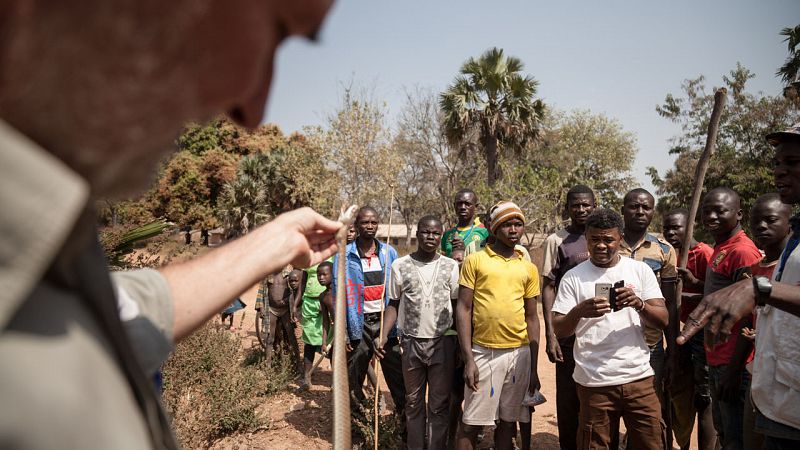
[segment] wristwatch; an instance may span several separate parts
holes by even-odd
[[[770,297],[772,289],[772,284],[768,277],[761,276],[756,276],[752,277],[755,294],[756,306],[764,306],[766,302]]]

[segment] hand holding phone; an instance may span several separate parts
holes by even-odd
[[[595,297],[599,297],[606,298],[608,301],[612,311],[619,311],[621,308],[617,305],[616,298],[616,289],[624,287],[624,280],[620,280],[612,285],[611,283],[596,283],[595,288]]]
[[[611,283],[595,283],[595,297],[599,297],[611,300],[610,299],[612,285]]]
[[[611,311],[608,301],[608,296],[610,295],[611,283],[597,283],[595,287],[595,296],[580,302],[578,304],[575,308],[575,311],[579,317],[586,318],[594,318],[601,317],[605,314]]]

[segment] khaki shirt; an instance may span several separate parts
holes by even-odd
[[[660,286],[667,282],[676,283],[678,274],[677,269],[677,254],[672,246],[664,239],[646,232],[644,239],[635,248],[631,248],[623,238],[620,244],[619,254],[645,263],[652,269],[655,274]],[[645,326],[645,336],[648,346],[653,347],[662,339],[663,334],[663,330],[653,328]]]
[[[0,206],[3,212],[0,221],[0,330],[0,441],[3,447],[22,449],[62,448],[69,449],[131,449],[176,447],[152,389],[152,376],[172,347],[173,306],[167,281],[154,269],[115,273],[111,278],[97,239],[88,183],[55,158],[0,120]]]

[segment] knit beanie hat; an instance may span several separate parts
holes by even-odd
[[[489,210],[490,222],[490,231],[494,234],[498,226],[507,221],[513,218],[519,218],[524,224],[525,220],[524,215],[520,208],[515,203],[508,201],[499,201]]]

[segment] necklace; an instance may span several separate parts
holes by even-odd
[[[466,244],[468,239],[471,235],[473,231],[475,226],[474,222],[473,222],[466,234],[461,240]],[[456,233],[460,235],[461,231],[459,229],[457,225],[456,227]]]
[[[412,266],[414,267],[418,277],[420,281],[422,292],[425,299],[430,299],[432,296],[435,283],[437,277],[439,264],[442,258],[440,257],[436,259],[436,261],[433,270],[433,274],[430,279],[431,280],[426,280],[423,276],[417,264],[412,260]]]

